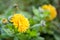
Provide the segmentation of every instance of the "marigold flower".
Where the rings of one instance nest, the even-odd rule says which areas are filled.
[[[28,29],[30,24],[29,23],[28,19],[26,18],[21,14],[14,14],[11,18],[10,22],[12,22],[16,29],[17,27],[19,32],[24,32]]]
[[[45,10],[49,10],[50,14],[49,18],[47,17],[48,22],[50,20],[54,20],[52,19],[56,18],[57,14],[55,7],[51,5],[44,5],[41,7]]]

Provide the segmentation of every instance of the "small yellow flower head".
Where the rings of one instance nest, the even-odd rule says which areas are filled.
[[[12,22],[16,29],[17,27],[19,32],[24,32],[28,29],[30,24],[29,23],[28,19],[26,18],[21,14],[14,14],[11,18],[10,22]]]
[[[52,19],[56,18],[57,14],[55,7],[51,5],[44,5],[41,7],[45,10],[47,10],[51,13],[50,14],[49,18],[47,17],[48,22],[50,20],[54,20]]]
[[[2,23],[6,24],[8,22],[7,19],[3,18],[2,21]]]

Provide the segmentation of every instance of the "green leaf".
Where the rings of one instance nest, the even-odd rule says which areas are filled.
[[[1,36],[4,38],[8,37],[12,37],[14,33],[14,32],[9,29],[3,28],[2,28],[1,32]]]
[[[42,37],[35,37],[37,38],[33,38],[33,40],[44,40],[44,38]]]
[[[33,9],[34,16],[35,14],[38,18],[40,16],[40,12],[38,10],[38,8],[37,10],[34,6]]]
[[[12,14],[15,14],[13,12],[13,8],[12,10],[13,7],[9,7],[5,12],[4,16],[7,18]]]
[[[29,20],[31,26],[35,24],[35,22],[31,17]]]
[[[14,27],[13,24],[9,23],[5,25],[5,28],[10,28],[8,29],[13,30]]]
[[[37,32],[35,31],[31,31],[30,34],[31,37],[37,36]]]
[[[43,14],[44,12],[44,17],[47,17],[48,16],[49,18],[50,12],[48,11],[44,11]]]
[[[44,38],[40,37],[39,37],[35,40],[44,40]]]
[[[60,40],[60,35],[56,34],[54,34],[55,40]]]
[[[18,37],[14,37],[14,40],[18,40]]]
[[[33,16],[33,20],[37,23],[41,22],[39,21],[42,19],[35,16]]]
[[[36,24],[31,27],[33,31],[34,30],[39,31],[40,30],[39,27],[40,29],[40,24]]]
[[[31,29],[27,31],[27,32],[30,38],[31,37],[36,37],[40,35],[40,34],[41,33],[36,30]]]
[[[20,10],[19,13],[24,15],[25,17],[30,18],[31,18],[31,14],[29,12],[23,11]]]

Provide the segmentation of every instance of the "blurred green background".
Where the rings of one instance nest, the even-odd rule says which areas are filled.
[[[0,0],[0,14],[3,14],[5,10],[9,8],[9,7],[15,5],[13,4],[18,4],[18,5],[20,9],[21,10],[22,10],[26,11],[31,12],[31,7],[33,6],[38,7],[45,4],[51,4],[55,6],[57,8],[59,8],[59,2],[60,0]]]
[[[13,7],[16,4],[18,5],[19,10],[24,11],[30,13],[32,16],[35,15],[33,14],[32,9],[33,6],[35,7],[38,8],[40,6],[45,4],[50,4],[56,7],[57,13],[59,15],[57,16],[56,20],[54,20],[54,22],[51,23],[54,23],[55,26],[58,27],[56,29],[55,32],[57,35],[55,35],[55,36],[57,40],[60,40],[60,0],[0,0],[0,17],[1,15],[4,15],[5,12],[6,12],[6,10],[11,10],[9,8]],[[48,38],[47,40],[48,40],[51,35],[48,35],[48,34],[43,34],[41,36],[46,35]],[[34,24],[32,23],[32,24]],[[49,37],[48,37],[49,36]],[[55,39],[54,40],[55,40]]]
[[[18,4],[19,9],[25,11],[32,13],[32,6],[38,7],[45,4],[51,4],[57,8],[58,16],[58,18],[60,18],[59,14],[60,16],[59,12],[60,14],[59,10],[60,12],[60,0],[0,0],[0,14],[2,14],[10,7],[15,5],[13,4]]]

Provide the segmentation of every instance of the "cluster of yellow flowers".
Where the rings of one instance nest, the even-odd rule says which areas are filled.
[[[28,29],[30,24],[29,23],[28,19],[26,18],[21,14],[15,14],[11,17],[10,22],[12,22],[16,29],[17,27],[18,29],[19,32],[24,32]]]
[[[21,14],[15,14],[11,17],[10,22],[12,22],[15,27],[16,28],[17,28],[19,32],[24,32],[28,29],[30,25],[28,19],[26,18]],[[41,7],[45,10],[49,10],[50,12],[50,18],[46,18],[49,20],[53,20],[57,15],[57,13],[55,7],[54,7],[51,5],[44,5]]]
[[[52,19],[56,18],[57,14],[55,7],[49,4],[50,5],[44,5],[41,7],[45,10],[49,10],[50,11],[50,15],[49,16],[51,17],[47,18],[48,22],[50,20],[54,20]]]

